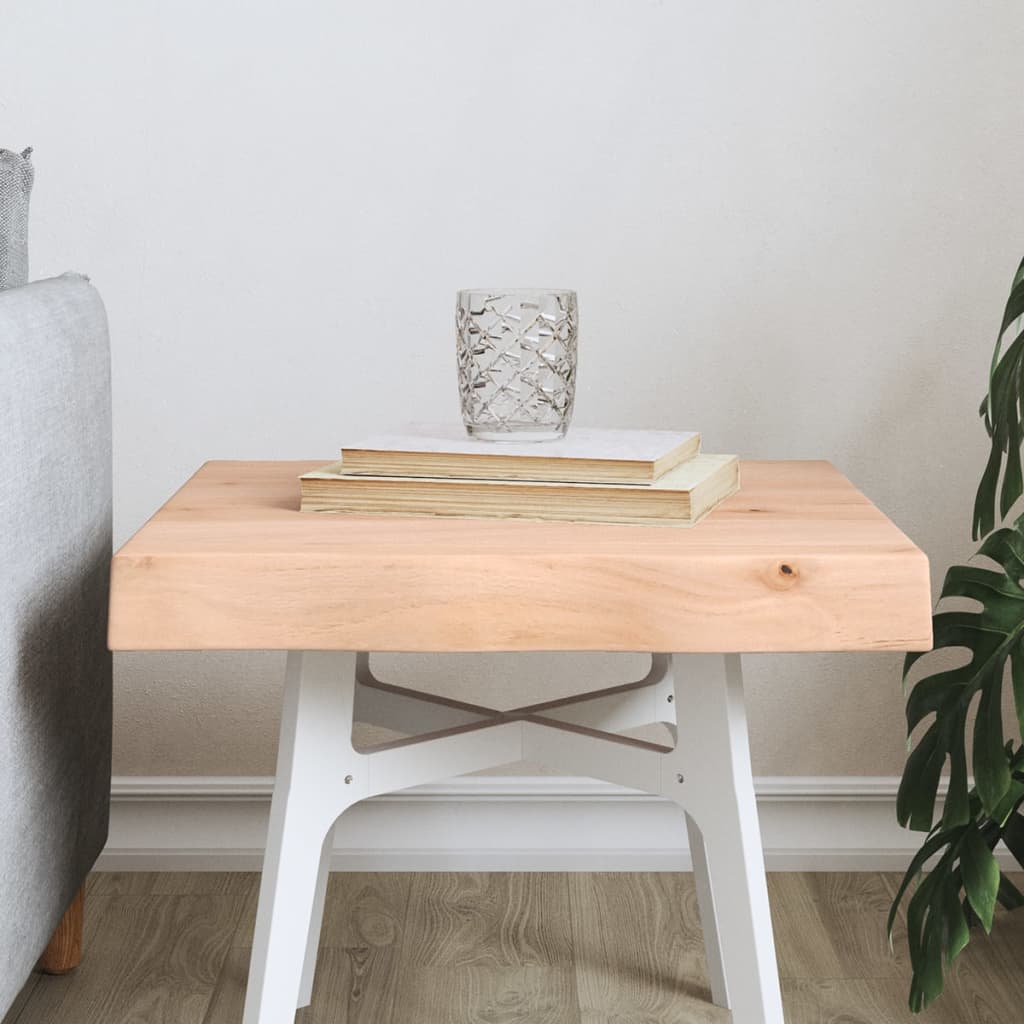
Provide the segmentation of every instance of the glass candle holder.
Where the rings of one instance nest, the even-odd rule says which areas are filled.
[[[493,441],[545,441],[565,436],[573,411],[576,372],[578,313],[576,292],[569,290],[514,289],[475,289],[458,291],[456,313],[458,378],[462,416],[467,432],[475,438]]]

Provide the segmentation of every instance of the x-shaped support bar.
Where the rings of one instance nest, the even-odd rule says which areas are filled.
[[[668,655],[653,655],[650,671],[640,680],[558,699],[502,710],[425,693],[382,681],[371,672],[368,653],[360,653],[356,661],[355,720],[407,734],[404,738],[359,748],[361,754],[369,754],[513,722],[526,722],[664,754],[672,750],[673,746],[621,735],[619,731],[662,722],[675,734],[674,694]]]

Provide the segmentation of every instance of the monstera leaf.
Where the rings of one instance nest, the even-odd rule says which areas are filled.
[[[979,486],[974,509],[973,536],[978,540],[993,530],[997,520],[1005,517],[1024,491],[1024,474],[1022,470],[1021,449],[1024,444],[1024,427],[1022,423],[1022,397],[1024,393],[1024,331],[1017,322],[1024,314],[1024,259],[1014,277],[998,334],[990,369],[989,389],[980,407],[980,412],[991,441],[990,455]],[[1003,341],[1012,336],[1004,352],[1002,348]],[[1004,468],[1002,486],[998,487],[1000,472]],[[1009,331],[1012,325],[1018,326],[1015,332]]]
[[[996,530],[1024,492],[1021,451],[1024,432],[1024,260],[1014,276],[991,363],[989,389],[980,410],[992,447],[977,493],[973,519],[974,537],[985,538],[972,564],[955,566],[947,572],[933,624],[934,651],[907,656],[903,679],[924,672],[907,697],[908,736],[922,730],[907,759],[897,801],[897,815],[902,825],[929,833],[909,867],[892,906],[889,921],[890,942],[898,909],[915,879],[917,884],[907,903],[906,917],[912,972],[910,1008],[917,1013],[942,992],[944,970],[968,943],[973,925],[991,930],[997,903],[1011,910],[1024,905],[1024,895],[1001,873],[993,851],[1001,840],[1019,864],[1024,865],[1024,752],[1017,738],[1006,739],[1002,710],[1004,687],[1012,686],[1018,737],[1024,733],[1024,516]],[[948,785],[939,822],[933,825],[941,777],[948,765]],[[973,787],[968,780],[967,730],[973,737]]]
[[[897,812],[900,823],[921,831],[930,831],[942,768],[949,762],[949,788],[942,820],[945,827],[965,824],[970,820],[966,747],[968,713],[976,695],[978,699],[973,729],[973,772],[983,812],[993,816],[1011,787],[1011,771],[1006,757],[1002,713],[1002,694],[1008,662],[1020,723],[1024,721],[1024,592],[1019,581],[1024,577],[1024,517],[1010,527],[991,533],[977,553],[997,565],[997,570],[980,564],[955,566],[947,572],[939,604],[955,597],[977,602],[977,610],[938,611],[933,619],[934,651],[908,655],[904,666],[907,675],[919,659],[940,660],[939,652],[963,649],[971,656],[967,663],[923,678],[911,689],[906,708],[908,734],[931,715],[935,716],[909,756],[898,795]]]
[[[912,972],[909,1007],[917,1013],[942,994],[944,970],[969,943],[971,927],[980,923],[987,933],[992,927],[997,902],[1011,911],[1024,905],[1024,894],[1000,871],[992,850],[1001,839],[1018,861],[1024,865],[1024,816],[1019,812],[1024,796],[1024,751],[1018,750],[1008,757],[1013,781],[994,818],[984,813],[976,788],[967,797],[967,822],[947,827],[943,821],[935,827],[911,862],[890,910],[888,928],[890,943],[899,906],[913,881],[919,882],[907,906],[907,933]],[[922,876],[924,865],[935,860],[927,875]]]

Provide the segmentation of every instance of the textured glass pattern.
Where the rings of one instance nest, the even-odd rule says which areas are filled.
[[[459,388],[463,420],[470,435],[486,440],[548,440],[563,437],[571,420],[575,388],[578,313],[576,295],[574,291],[468,290],[457,293],[457,348]]]

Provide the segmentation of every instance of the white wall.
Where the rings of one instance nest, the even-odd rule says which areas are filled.
[[[1001,2],[583,2],[579,0],[380,2],[158,0],[7,0],[0,16],[0,146],[37,148],[31,250],[36,277],[74,268],[89,272],[107,300],[114,340],[116,532],[121,541],[205,458],[330,458],[342,436],[404,421],[457,416],[452,327],[454,290],[467,285],[549,283],[579,290],[583,331],[577,423],[701,429],[708,448],[758,457],[829,457],[930,553],[937,582],[946,563],[969,553],[969,509],[985,446],[976,411],[1001,305],[1024,241],[1020,69],[1024,24],[1016,0]],[[262,775],[271,772],[282,661],[278,655],[118,657],[116,773]],[[899,772],[903,755],[898,656],[751,657],[748,661],[755,769],[759,774],[880,775]],[[505,693],[516,666],[488,658],[480,700]],[[582,688],[590,671],[617,674],[608,658],[561,668],[564,688]],[[455,675],[454,688],[467,694],[470,666],[432,660],[415,671]]]

